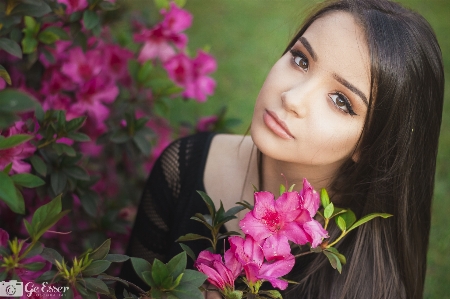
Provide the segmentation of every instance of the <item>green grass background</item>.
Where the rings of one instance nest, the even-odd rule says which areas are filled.
[[[198,48],[208,48],[218,61],[218,70],[213,75],[217,82],[216,92],[199,110],[204,114],[213,113],[225,104],[228,108],[228,116],[242,119],[241,125],[235,128],[235,133],[244,133],[250,123],[255,99],[270,68],[282,53],[290,38],[295,32],[309,7],[321,1],[289,0],[187,0],[186,7],[194,16],[193,26],[187,31],[189,39],[189,50],[194,51]],[[450,187],[448,183],[450,179],[450,104],[449,82],[447,78],[444,112],[439,151],[431,234],[425,294],[423,298],[450,298]],[[431,24],[435,30],[443,52],[446,74],[449,79],[450,61],[450,0],[403,0],[399,2],[421,13]],[[131,8],[143,11],[152,9],[152,0],[127,0]]]

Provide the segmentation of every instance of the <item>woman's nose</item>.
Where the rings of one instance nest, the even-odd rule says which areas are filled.
[[[320,86],[324,84],[313,78],[309,78],[300,82],[296,82],[290,85],[281,95],[282,105],[285,110],[295,115],[295,117],[302,118],[308,114],[312,108],[312,102],[317,98],[320,93]]]

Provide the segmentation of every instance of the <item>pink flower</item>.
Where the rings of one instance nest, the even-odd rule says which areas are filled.
[[[210,252],[205,250],[200,253],[195,263],[195,265],[199,271],[207,275],[210,283],[214,285],[221,290],[225,292],[232,290],[234,290],[234,282],[239,275],[242,270],[242,266],[241,265],[234,256],[231,251],[228,250],[224,255],[225,263],[223,262],[220,254],[214,254]]]
[[[101,51],[89,51],[83,54],[83,50],[79,47],[69,50],[68,55],[67,61],[63,64],[60,71],[64,74],[74,82],[82,84],[87,81],[91,79],[97,75],[102,71],[102,59],[103,57]]]
[[[238,261],[242,264],[248,282],[254,284],[258,281],[262,280],[265,281],[269,281],[273,286],[282,290],[286,289],[288,282],[279,278],[289,273],[292,269],[295,263],[295,258],[291,253],[287,254],[281,259],[271,262],[265,262],[263,252],[261,245],[264,241],[257,241],[249,235],[246,235],[245,239],[235,236],[228,238],[231,246],[230,251],[233,252]]]
[[[25,142],[14,147],[0,150],[0,170],[3,170],[8,164],[12,163],[12,173],[19,173],[30,172],[31,168],[29,163],[22,161],[25,159],[33,155],[36,149],[30,142]],[[19,134],[25,134],[29,133],[25,125],[21,120],[9,128],[0,133],[3,137],[8,137]]]
[[[201,117],[196,126],[196,130],[199,132],[211,131],[214,127],[218,120],[218,117],[214,115],[213,116]]]
[[[9,233],[4,230],[0,228],[0,247],[4,247],[6,248],[8,247]]]
[[[125,79],[128,75],[128,60],[133,57],[133,53],[127,49],[123,48],[118,45],[109,45],[109,44],[101,47],[100,49],[103,54],[104,64],[104,68],[107,74],[116,80],[120,80]]]
[[[187,11],[180,8],[173,2],[171,2],[169,12],[164,9],[161,10],[161,14],[165,17],[161,24],[163,28],[169,31],[178,33],[183,31],[191,27],[192,23],[192,15]]]
[[[58,3],[65,4],[66,6],[66,14],[71,14],[74,12],[83,10],[88,7],[88,3],[87,0],[57,0]]]
[[[165,19],[159,24],[158,24],[152,29],[144,29],[138,34],[134,35],[134,40],[137,42],[144,42],[144,45],[138,57],[138,61],[143,62],[151,59],[158,58],[164,61],[175,55],[175,51],[172,46],[173,45],[182,50],[186,47],[187,41],[187,36],[181,32],[190,27],[192,23],[192,15],[188,12],[177,7],[175,3],[171,3],[169,11],[162,10],[161,12]]]
[[[179,85],[185,88],[183,96],[187,98],[193,98],[201,102],[207,101],[206,100],[207,95],[213,94],[216,85],[214,80],[206,75],[215,71],[217,67],[216,62],[212,56],[202,51],[200,51],[195,59],[191,60],[188,56],[182,53],[176,55],[167,61],[164,66],[168,73],[170,78],[173,80]]]

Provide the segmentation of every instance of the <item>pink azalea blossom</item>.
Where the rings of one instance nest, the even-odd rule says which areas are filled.
[[[193,98],[200,102],[206,101],[206,96],[213,94],[216,84],[214,80],[206,75],[215,71],[217,67],[216,62],[212,56],[202,51],[200,51],[195,59],[191,60],[188,56],[183,53],[178,54],[174,56],[165,63],[164,66],[168,73],[170,78],[176,82],[179,85],[185,88],[183,96],[187,98]]]
[[[317,221],[312,218],[317,210],[314,202],[316,198],[311,187],[311,190],[305,190],[302,197],[298,192],[284,192],[276,201],[272,193],[268,192],[255,192],[255,207],[240,221],[240,226],[244,233],[249,234],[255,239],[260,240],[266,239],[263,246],[264,255],[269,261],[275,259],[290,253],[289,240],[301,245],[311,242],[312,247],[316,247],[321,243],[322,239],[328,236],[327,233]]]
[[[180,8],[172,1],[170,4],[169,12],[164,9],[161,10],[161,14],[165,17],[161,24],[163,27],[172,32],[181,32],[191,27],[193,18],[191,14],[187,11]]]
[[[214,254],[210,252],[205,250],[200,253],[195,263],[195,265],[199,271],[207,275],[208,277],[208,281],[224,292],[234,290],[234,282],[241,272],[242,268],[241,264],[239,263],[231,251],[226,251],[230,253],[224,255],[225,263],[223,262],[220,254]]]
[[[187,36],[181,32],[190,27],[192,23],[192,15],[188,12],[179,8],[173,3],[171,3],[169,11],[162,10],[161,12],[164,16],[164,20],[151,29],[144,29],[138,34],[133,35],[136,42],[143,42],[144,45],[139,54],[138,61],[143,62],[151,59],[158,58],[162,61],[166,61],[176,53],[173,47],[174,46],[181,50],[185,49],[187,42]]]
[[[66,14],[71,14],[74,12],[83,10],[87,8],[88,7],[88,3],[87,0],[57,0],[58,3],[65,4],[66,6]]]
[[[245,235],[245,239],[240,237],[234,236],[229,238],[229,242],[231,246],[230,251],[233,252],[238,261],[242,264],[246,277],[247,281],[253,284],[261,280],[270,282],[272,286],[283,290],[287,288],[288,282],[279,278],[289,273],[292,269],[295,263],[295,258],[291,253],[287,254],[281,259],[276,260],[272,262],[265,262],[262,246],[261,246],[264,240],[257,241],[249,235]]]
[[[211,131],[214,127],[218,120],[218,117],[214,115],[215,116],[210,116],[199,118],[201,119],[197,122],[196,129],[198,132],[202,132]]]
[[[2,170],[8,165],[12,162],[12,173],[23,173],[31,171],[31,165],[23,161],[25,159],[33,155],[36,149],[30,142],[25,142],[14,147],[0,150],[0,170]],[[11,127],[1,132],[0,133],[1,136],[8,137],[19,134],[28,134],[25,124],[21,121],[17,122]]]
[[[123,48],[117,45],[106,44],[99,49],[102,51],[104,58],[104,68],[107,74],[115,80],[120,80],[125,79],[129,75],[128,70],[128,60],[132,58],[134,54],[130,50]]]
[[[87,51],[85,54],[80,47],[72,48],[68,53],[68,58],[66,62],[64,62],[61,68],[61,72],[64,74],[74,82],[81,84],[91,79],[99,74],[102,70],[102,60],[103,56],[100,51]]]

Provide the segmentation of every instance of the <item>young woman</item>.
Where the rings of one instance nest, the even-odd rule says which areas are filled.
[[[394,214],[390,219],[376,219],[357,229],[336,246],[349,260],[341,274],[333,271],[323,255],[308,255],[299,259],[289,278],[298,282],[284,293],[284,298],[422,298],[424,284],[437,147],[442,113],[444,78],[440,49],[432,29],[421,16],[387,0],[339,0],[324,2],[306,21],[268,75],[256,101],[250,136],[200,134],[176,141],[168,147],[155,165],[147,183],[132,234],[128,255],[150,259],[158,258],[166,261],[182,250],[173,240],[189,232],[208,234],[201,225],[188,219],[197,212],[207,214],[206,208],[195,190],[205,190],[217,204],[222,201],[227,210],[239,200],[252,201],[253,184],[264,190],[276,193],[285,176],[289,184],[300,183],[305,176],[316,189],[327,188],[336,206],[349,207],[359,216],[374,212]],[[120,277],[141,284],[129,264],[124,266]],[[190,242],[190,246],[197,252],[209,246],[201,242]],[[238,230],[238,220],[225,227],[229,230]],[[333,239],[338,231],[329,231]]]

